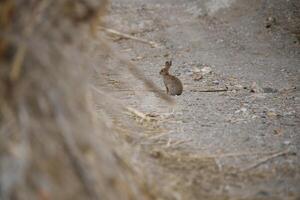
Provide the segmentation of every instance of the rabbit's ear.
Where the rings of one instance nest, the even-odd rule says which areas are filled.
[[[172,63],[172,61],[166,61],[165,66],[166,69],[169,69],[171,67]]]

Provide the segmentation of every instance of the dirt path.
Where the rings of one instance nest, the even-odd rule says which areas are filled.
[[[176,74],[184,83],[184,94],[175,98],[176,106],[171,108],[150,91],[146,91],[141,83],[122,71],[121,75],[133,81],[129,88],[118,82],[118,75],[112,75],[111,82],[116,92],[111,92],[132,107],[144,113],[153,113],[156,122],[149,122],[149,138],[156,137],[155,142],[149,142],[147,138],[142,141],[144,149],[153,157],[153,163],[159,166],[167,173],[180,179],[174,184],[182,199],[262,199],[300,199],[300,161],[299,157],[300,131],[299,107],[300,102],[299,83],[300,55],[299,40],[283,26],[278,25],[277,21],[284,23],[273,7],[261,1],[253,1],[252,5],[243,0],[238,3],[228,0],[217,2],[213,1],[173,0],[160,1],[134,0],[113,0],[111,8],[111,12],[107,20],[110,27],[121,32],[132,34],[136,37],[159,43],[161,48],[152,48],[147,44],[113,35],[114,44],[125,54],[152,80],[164,88],[158,72],[166,60],[173,59],[172,73]],[[201,80],[195,81],[193,77],[198,70],[206,66],[211,68],[212,72],[203,76]],[[228,88],[227,92],[199,92],[208,88],[213,89]],[[260,92],[250,92],[253,81],[259,86]],[[280,1],[282,12],[290,12],[288,3],[284,4]],[[267,28],[267,17],[279,18]]]

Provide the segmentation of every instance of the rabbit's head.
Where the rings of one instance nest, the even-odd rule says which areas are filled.
[[[168,75],[169,73],[169,68],[171,67],[172,63],[172,61],[166,61],[165,66],[163,69],[161,69],[159,74],[162,75]]]

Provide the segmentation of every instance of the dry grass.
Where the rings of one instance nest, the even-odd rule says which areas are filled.
[[[96,26],[100,23],[107,4],[106,0],[99,1],[93,0],[71,0],[53,1],[47,0],[21,1],[5,0],[0,2],[0,98],[0,199],[7,199],[155,199],[159,196],[157,191],[148,183],[147,178],[137,166],[133,167],[130,149],[120,140],[118,141],[107,124],[107,118],[96,113],[95,105],[98,101],[107,102],[106,108],[112,107],[122,110],[122,106],[116,106],[104,96],[95,98],[95,91],[91,89],[90,72],[93,71],[91,62],[87,62],[87,42],[91,37],[96,35]],[[133,65],[123,58],[118,58],[137,78],[145,82],[146,86],[155,91],[159,90],[137,70]],[[108,49],[112,56],[116,56],[107,44],[103,41],[101,49]],[[160,93],[163,98],[168,99],[164,94]]]

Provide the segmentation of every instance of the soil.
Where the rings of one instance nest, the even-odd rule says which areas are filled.
[[[141,146],[145,154],[149,156],[148,163],[153,172],[159,169],[167,177],[175,180],[169,185],[176,193],[170,198],[183,199],[300,199],[300,160],[299,156],[300,138],[300,43],[300,22],[300,2],[296,0],[279,0],[275,2],[268,0],[241,1],[227,0],[167,0],[163,1],[153,0],[112,0],[106,26],[141,39],[158,43],[160,47],[152,47],[145,43],[112,34],[108,36],[116,50],[126,56],[151,80],[165,90],[162,79],[159,73],[165,62],[172,59],[171,73],[175,75],[183,82],[184,90],[181,96],[171,97],[176,101],[176,106],[171,106],[162,100],[154,93],[146,89],[142,83],[134,78],[125,70],[110,75],[111,94],[133,108],[147,115],[148,119],[138,119],[137,123],[141,130],[138,137],[128,134],[128,141],[135,146]],[[131,122],[135,115],[124,115],[122,120]],[[205,67],[212,70],[205,75],[200,71]],[[110,61],[111,67],[127,68]],[[131,84],[122,84],[124,80],[130,80]]]

